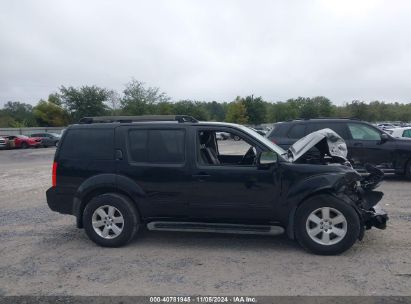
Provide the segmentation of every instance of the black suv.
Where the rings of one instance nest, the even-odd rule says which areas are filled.
[[[305,248],[320,254],[338,254],[348,249],[363,236],[364,230],[372,227],[385,228],[387,217],[376,205],[382,196],[381,192],[373,191],[381,179],[380,171],[370,167],[371,174],[363,179],[342,157],[334,156],[330,148],[319,164],[304,164],[291,160],[290,154],[249,128],[234,124],[210,122],[200,122],[189,116],[84,117],[79,124],[70,126],[64,134],[56,152],[52,172],[52,187],[47,190],[47,203],[52,210],[77,216],[77,227],[83,227],[91,240],[102,246],[115,247],[128,243],[143,226],[153,230],[213,232],[277,235],[286,232],[289,237],[296,240]],[[313,143],[325,147],[325,139],[331,146],[333,141],[346,146],[334,131],[317,132],[307,138]],[[217,142],[216,135],[220,131],[241,138],[237,141],[231,139]]]
[[[328,128],[332,129],[344,139],[348,148],[348,159],[354,168],[361,171],[367,163],[375,165],[386,173],[395,173],[400,175],[404,175],[411,180],[411,140],[395,138],[374,126],[366,122],[354,119],[326,119],[318,119],[296,120],[282,122],[274,124],[274,127],[267,137],[282,148],[286,149],[299,139],[310,133],[321,129]]]

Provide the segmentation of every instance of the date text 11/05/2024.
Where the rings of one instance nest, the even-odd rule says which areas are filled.
[[[255,297],[241,296],[229,296],[231,297],[223,296],[197,296],[193,297],[187,296],[157,296],[153,297],[150,297],[149,300],[150,303],[256,303],[257,301]]]

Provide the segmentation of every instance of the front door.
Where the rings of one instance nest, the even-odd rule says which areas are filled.
[[[270,220],[274,218],[276,198],[278,197],[280,184],[275,177],[275,167],[261,169],[256,166],[256,155],[266,148],[244,133],[230,128],[197,127],[193,132],[197,142],[192,148],[196,150],[192,174],[193,185],[190,200],[190,215],[193,220],[235,222]]]

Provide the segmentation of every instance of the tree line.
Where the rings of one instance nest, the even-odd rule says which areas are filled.
[[[411,121],[411,104],[393,103],[388,103],[381,101],[375,101],[368,103],[358,100],[351,101],[341,105],[335,105],[327,98],[322,96],[293,98],[285,101],[269,102],[260,97],[248,96],[243,97],[239,96],[229,102],[186,100],[172,101],[168,95],[156,87],[148,87],[142,82],[132,79],[125,87],[122,93],[96,86],[69,87],[61,86],[58,91],[49,95],[47,99],[41,99],[35,106],[19,101],[8,101],[0,111],[0,127],[65,126],[72,123],[76,123],[80,118],[88,116],[119,115],[146,115],[150,114],[169,115],[183,114],[192,116],[200,120],[222,121],[253,125],[275,122],[299,118],[334,117],[354,117],[371,122],[380,121],[400,121],[407,122]]]

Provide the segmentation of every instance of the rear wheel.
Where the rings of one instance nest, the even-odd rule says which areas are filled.
[[[360,232],[360,220],[354,208],[345,202],[330,195],[323,194],[311,197],[307,200],[297,209],[295,225],[296,237],[301,246],[308,250],[318,254],[328,255],[339,254],[349,249],[355,243],[359,236]]]
[[[100,246],[109,247],[117,247],[122,246],[130,242],[134,237],[138,230],[139,224],[139,218],[138,213],[133,203],[125,196],[114,193],[108,193],[94,197],[86,206],[83,215],[83,224],[86,232],[89,238]]]

